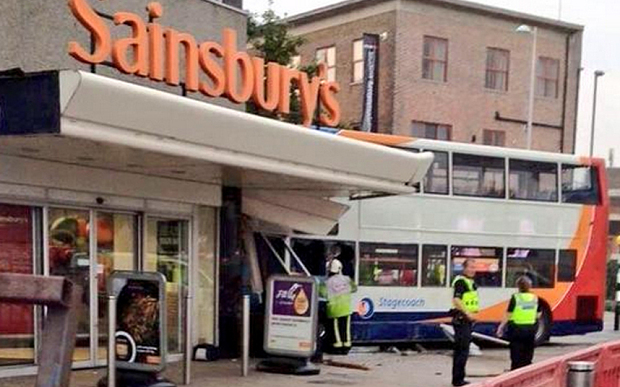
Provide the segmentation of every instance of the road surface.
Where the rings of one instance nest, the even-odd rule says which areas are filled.
[[[370,370],[366,371],[324,366],[320,375],[309,377],[300,377],[266,374],[252,370],[248,378],[240,378],[238,361],[224,360],[213,363],[193,363],[193,380],[191,386],[195,387],[230,386],[249,387],[332,386],[348,386],[371,387],[381,386],[400,387],[446,387],[450,385],[451,353],[449,349],[430,350],[425,352],[405,352],[407,356],[397,353],[372,351],[371,347],[362,350],[358,350],[346,357],[338,357],[337,360],[368,366]],[[606,327],[605,331],[582,336],[555,338],[547,345],[537,348],[534,361],[539,361],[607,341],[620,340],[620,332],[616,333],[611,330],[613,326],[613,315],[609,313],[606,316]],[[484,349],[481,356],[471,357],[468,366],[468,378],[472,383],[503,372],[509,368],[508,350],[503,348]],[[106,372],[102,369],[78,371],[73,373],[72,387],[94,387],[98,379]],[[34,377],[1,380],[0,384],[4,387],[30,387],[34,385]],[[177,364],[168,368],[167,377],[181,385],[181,369]]]

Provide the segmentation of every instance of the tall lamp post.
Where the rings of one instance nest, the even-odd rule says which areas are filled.
[[[594,144],[595,124],[596,114],[597,94],[598,78],[606,74],[602,70],[598,70],[594,72],[594,86],[593,103],[592,120],[591,124],[590,145],[590,150],[589,155],[591,159],[593,156]]]
[[[515,29],[517,33],[527,33],[532,35],[532,50],[531,57],[530,80],[528,102],[528,110],[527,125],[526,129],[527,133],[527,150],[531,149],[532,141],[533,112],[534,108],[535,87],[536,73],[537,29],[534,25],[534,27],[524,24]]]

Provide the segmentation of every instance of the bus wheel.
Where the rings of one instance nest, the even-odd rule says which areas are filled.
[[[550,309],[546,303],[540,303],[541,311],[541,315],[538,320],[538,324],[536,333],[535,338],[535,342],[537,346],[547,342],[549,340],[552,322]]]

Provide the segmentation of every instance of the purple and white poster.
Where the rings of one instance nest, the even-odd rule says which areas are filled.
[[[265,349],[268,353],[298,356],[309,356],[313,354],[315,349],[316,322],[317,306],[316,284],[312,278],[275,277],[270,280],[268,288],[268,301],[267,322],[265,342]]]

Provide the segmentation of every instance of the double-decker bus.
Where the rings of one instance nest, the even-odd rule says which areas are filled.
[[[332,246],[339,245],[346,272],[360,284],[354,300],[353,332],[354,342],[358,344],[402,342],[422,340],[446,340],[439,324],[449,321],[452,296],[451,282],[461,272],[464,259],[475,258],[476,279],[482,307],[474,330],[493,336],[520,274],[529,276],[543,307],[536,341],[545,341],[552,335],[580,334],[601,330],[603,324],[608,218],[607,183],[603,161],[571,155],[344,131],[338,134],[412,151],[429,151],[434,153],[434,161],[417,194],[343,200],[351,208],[340,220],[336,231],[328,237],[296,234],[288,237],[288,242],[301,261],[316,275],[324,275],[324,262]]]

